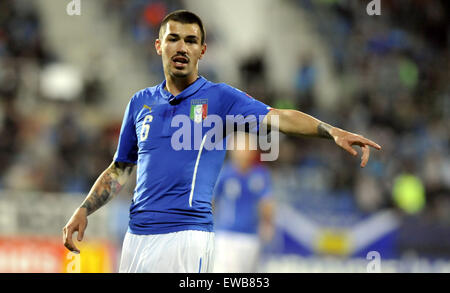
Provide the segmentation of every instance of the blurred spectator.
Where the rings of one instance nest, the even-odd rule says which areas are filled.
[[[256,272],[260,264],[260,256],[263,245],[272,239],[274,232],[274,214],[271,178],[269,170],[259,163],[259,151],[251,149],[250,139],[254,141],[254,145],[257,145],[255,136],[245,135],[245,142],[236,135],[237,145],[230,152],[230,161],[223,167],[216,187],[214,201],[215,226],[216,232],[215,241],[214,272],[225,273],[249,273]]]

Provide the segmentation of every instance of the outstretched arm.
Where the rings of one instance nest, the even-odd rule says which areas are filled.
[[[334,127],[300,111],[294,110],[272,109],[266,116],[263,122],[272,127],[276,127],[282,132],[288,135],[299,136],[303,136],[320,137],[334,140],[336,144],[354,156],[358,154],[356,150],[352,148],[353,145],[357,145],[361,147],[362,151],[361,167],[365,167],[368,161],[370,153],[369,146],[378,150],[382,149],[379,145],[372,141],[360,135],[356,134]],[[276,120],[271,119],[274,115],[278,116],[278,125],[274,125]]]
[[[82,241],[84,234],[88,222],[86,217],[91,214],[109,201],[118,194],[129,178],[134,168],[134,164],[118,162],[113,162],[99,177],[91,189],[89,193],[79,208],[74,213],[69,221],[63,229],[63,241],[66,248],[73,252],[80,253],[79,249],[73,244],[72,235],[75,231],[78,231],[77,241]]]

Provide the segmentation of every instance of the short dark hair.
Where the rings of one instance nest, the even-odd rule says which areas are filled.
[[[191,24],[196,23],[200,27],[201,33],[201,44],[205,43],[206,36],[206,32],[202,21],[199,16],[189,11],[185,10],[177,10],[172,12],[165,16],[160,25],[159,33],[161,34],[162,30],[167,23],[172,20],[173,21],[179,22],[185,24]]]

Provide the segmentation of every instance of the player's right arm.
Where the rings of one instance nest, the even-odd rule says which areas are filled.
[[[77,240],[81,241],[88,223],[87,216],[91,214],[111,200],[115,196],[118,194],[129,178],[133,170],[135,165],[131,163],[117,162],[113,162],[99,177],[96,181],[85,199],[79,208],[74,213],[71,218],[63,229],[63,238],[64,246],[72,252],[79,253],[79,249],[73,244],[72,235],[76,230],[78,233]]]

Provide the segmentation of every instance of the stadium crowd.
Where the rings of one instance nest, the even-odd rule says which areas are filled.
[[[294,76],[297,95],[294,100],[285,101],[271,89],[270,82],[264,80],[267,68],[263,59],[249,60],[240,66],[245,91],[273,106],[296,108],[344,129],[361,133],[383,146],[380,152],[373,151],[368,166],[361,170],[358,162],[331,144],[319,140],[282,138],[280,158],[268,164],[273,170],[274,182],[279,188],[279,199],[289,201],[308,200],[312,194],[324,194],[323,204],[330,198],[351,198],[360,212],[372,213],[387,207],[395,207],[407,215],[424,215],[442,223],[450,224],[450,155],[449,151],[450,99],[449,69],[450,61],[448,32],[449,4],[445,1],[382,1],[382,16],[369,17],[366,13],[364,1],[339,1],[285,0],[294,2],[315,20],[315,27],[328,44],[333,61],[333,68],[341,86],[342,100],[335,110],[323,109],[316,102],[317,70],[313,53],[299,57],[298,73]],[[20,5],[21,1],[4,0],[0,4],[0,190],[37,190],[47,192],[87,192],[100,173],[110,162],[114,153],[121,121],[105,121],[100,128],[82,124],[83,110],[96,105],[86,95],[102,95],[101,89],[93,90],[87,84],[79,100],[66,102],[48,100],[39,89],[39,75],[45,65],[58,57],[46,47],[39,18],[32,5]],[[151,49],[160,20],[169,11],[183,7],[182,1],[107,0],[105,7],[105,17],[121,17],[124,34],[131,34],[136,42],[148,47],[147,57],[150,71],[162,74],[160,60]]]
[[[367,3],[360,1],[315,1],[301,0],[296,3],[314,17],[317,29],[327,42],[334,62],[334,68],[342,87],[342,104],[336,111],[324,113],[314,102],[313,89],[316,72],[313,59],[306,58],[301,62],[297,78],[298,100],[295,106],[307,112],[326,117],[340,127],[365,133],[384,146],[383,151],[372,156],[372,162],[365,171],[354,167],[342,169],[348,159],[338,155],[316,164],[333,164],[322,169],[324,178],[327,170],[333,170],[333,179],[327,180],[333,189],[351,186],[361,209],[369,211],[374,211],[387,205],[396,204],[408,213],[420,212],[422,205],[410,206],[401,200],[409,196],[402,194],[407,190],[402,187],[404,177],[411,174],[419,189],[423,187],[423,192],[416,195],[426,203],[426,209],[445,221],[449,221],[450,195],[449,121],[450,115],[449,56],[448,24],[449,4],[445,1],[382,1],[381,16],[367,16],[365,7]],[[310,158],[321,158],[326,154],[312,142],[306,141],[296,149],[303,151],[305,144],[315,146],[304,153]]]

